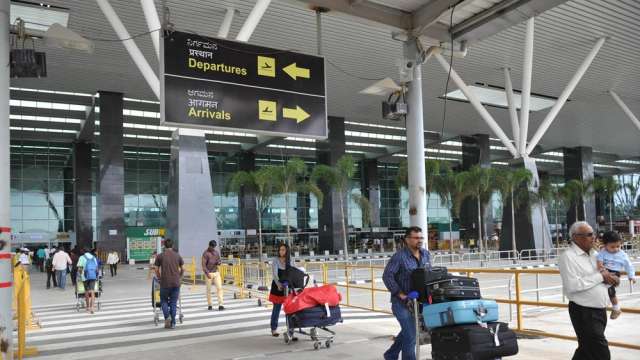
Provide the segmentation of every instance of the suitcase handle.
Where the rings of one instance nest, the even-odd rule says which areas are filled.
[[[488,310],[481,304],[475,309],[474,308],[474,312],[479,320],[481,320],[488,314]]]
[[[454,315],[452,310],[450,306],[447,310],[439,313],[441,325],[451,325],[455,324]]]

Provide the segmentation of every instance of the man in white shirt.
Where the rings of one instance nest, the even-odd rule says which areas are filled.
[[[110,268],[111,277],[116,276],[117,276],[117,266],[120,260],[119,257],[118,253],[116,251],[112,251],[108,254],[107,263]]]
[[[68,266],[72,264],[72,260],[66,251],[60,246],[58,250],[53,257],[52,262],[56,275],[58,285],[63,291],[65,288]]]
[[[595,238],[593,229],[588,223],[581,221],[573,224],[570,229],[571,246],[561,255],[559,262],[559,268],[562,280],[564,293],[569,300],[569,313],[578,341],[578,347],[574,353],[573,360],[610,360],[610,354],[607,340],[604,334],[607,322],[606,308],[609,302],[609,298],[606,284],[619,284],[619,278],[605,270],[598,272],[597,261],[597,252],[593,247]]]

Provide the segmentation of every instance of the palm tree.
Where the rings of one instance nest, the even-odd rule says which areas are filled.
[[[373,229],[371,225],[372,221],[372,210],[371,203],[367,197],[363,195],[357,193],[351,195],[351,199],[357,204],[361,212],[362,216],[362,228],[368,227],[370,231],[371,240],[373,240]]]
[[[436,178],[435,191],[438,195],[441,201],[441,205],[450,207],[449,220],[450,248],[452,255],[453,253],[454,246],[452,234],[452,227],[453,217],[459,217],[460,208],[462,202],[461,189],[457,186],[459,183],[456,179],[459,174],[454,173],[450,166],[443,162],[441,168],[441,175]]]
[[[291,158],[282,166],[278,166],[274,167],[274,179],[276,186],[276,191],[284,196],[285,206],[285,218],[287,238],[288,245],[291,246],[291,239],[289,221],[289,194],[293,192],[306,193],[314,194],[318,200],[319,209],[322,207],[322,193],[315,182],[311,179],[308,168],[302,159],[298,158]]]
[[[594,185],[594,188],[604,196],[607,200],[609,204],[609,214],[610,230],[613,230],[613,206],[614,208],[613,197],[621,188],[620,184],[611,176],[611,177],[602,178],[597,180]]]
[[[559,231],[559,223],[558,219],[559,219],[558,213],[560,207],[565,207],[567,203],[565,196],[563,196],[563,187],[559,185],[552,185],[550,191],[552,196],[554,208],[555,218],[556,247],[560,246],[559,240],[559,236],[561,229]]]
[[[496,182],[504,203],[509,198],[511,209],[511,231],[512,249],[514,253],[514,259],[517,259],[517,247],[515,229],[515,210],[516,206],[521,207],[524,196],[523,192],[528,192],[528,184],[531,180],[533,176],[529,170],[525,168],[519,168],[515,169],[511,169],[497,170],[496,175]]]
[[[461,189],[465,189],[464,194],[468,197],[476,198],[478,215],[478,239],[480,246],[480,252],[484,252],[483,236],[482,235],[483,223],[482,219],[484,205],[488,203],[493,193],[494,188],[494,184],[492,180],[493,176],[491,169],[483,168],[476,165],[467,171],[462,173],[458,179],[459,183],[457,186]]]
[[[330,166],[321,164],[316,166],[313,170],[311,178],[314,182],[321,181],[325,182],[328,187],[337,192],[341,214],[341,221],[343,236],[344,256],[346,261],[348,258],[348,235],[346,227],[346,222],[344,208],[345,198],[350,189],[350,183],[356,171],[356,163],[354,159],[351,155],[343,155],[337,162],[335,166]]]
[[[242,190],[256,196],[256,207],[258,219],[259,249],[259,261],[262,262],[263,247],[262,228],[262,218],[263,214],[271,204],[273,196],[277,193],[276,175],[277,169],[272,166],[267,166],[251,172],[242,171],[236,172],[230,180],[227,186],[227,192],[231,192],[238,193]]]
[[[580,202],[582,202],[583,220],[586,220],[586,205],[584,200],[588,196],[592,194],[593,190],[593,180],[589,180],[583,181],[577,179],[573,179],[565,184],[566,191],[566,195],[571,200],[575,207],[576,215],[576,221],[581,220],[579,219],[578,206]]]

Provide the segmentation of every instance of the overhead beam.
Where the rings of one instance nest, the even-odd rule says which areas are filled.
[[[231,27],[234,16],[237,10],[235,8],[231,7],[227,7],[226,11],[225,16],[221,25],[220,26],[218,33],[218,37],[221,38],[227,38]]]
[[[442,56],[441,54],[436,53],[434,56],[442,66],[445,72],[450,72],[452,80],[455,82],[458,87],[464,94],[471,104],[476,110],[494,133],[514,157],[518,157],[518,151],[511,142],[499,125],[493,118],[473,92],[468,87],[458,74]]]
[[[333,0],[301,0],[304,2],[316,7],[326,8],[330,10],[347,14],[397,28],[407,30],[411,28],[412,23],[411,14],[407,12],[398,9],[383,5],[367,1]]]
[[[513,136],[515,144],[519,144],[520,133],[520,129],[516,106],[515,102],[512,82],[510,74],[510,69],[505,67],[504,69],[505,83],[505,89],[509,111],[510,118]]]
[[[246,42],[249,40],[260,21],[267,9],[270,4],[271,0],[257,0],[256,3],[247,18],[236,38],[236,40]]]
[[[159,44],[160,38],[161,26],[159,18],[157,11],[155,7],[154,0],[140,0],[143,11],[145,17],[152,41],[156,55],[159,60],[160,56],[160,49]]]
[[[134,62],[152,90],[158,99],[160,98],[160,83],[158,78],[150,66],[146,59],[129,34],[124,25],[110,4],[108,0],[96,0],[98,5],[120,39]]]
[[[459,0],[455,1],[449,0],[434,0],[420,7],[411,14],[411,22],[414,36],[420,36],[428,28],[436,24],[448,10],[454,6],[458,6],[463,7],[465,2],[472,2],[469,0]]]
[[[527,144],[529,119],[530,113],[531,85],[532,77],[533,55],[534,31],[534,18],[530,18],[527,22],[526,27],[525,45],[524,54],[521,97],[520,126],[520,132],[518,146],[518,150],[524,157]]]
[[[568,1],[569,0],[504,0],[485,10],[477,14],[466,19],[453,27],[452,31],[454,39],[461,41],[465,40],[469,43],[477,42],[502,31],[510,27],[521,23],[548,10]]]
[[[620,107],[623,111],[636,127],[640,130],[640,121],[633,113],[629,108],[622,100],[614,91],[610,90],[609,92],[612,97],[614,100]]]
[[[604,44],[606,38],[602,36],[595,44],[572,78],[563,91],[541,124],[529,143],[526,149],[526,154],[529,155],[544,135],[559,112],[564,105],[575,88],[595,58],[601,48]]]

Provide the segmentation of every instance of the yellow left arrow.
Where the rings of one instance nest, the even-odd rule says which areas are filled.
[[[308,113],[298,106],[295,107],[297,108],[283,108],[283,116],[284,118],[295,119],[299,124],[310,117]]]
[[[291,77],[295,80],[299,77],[302,78],[310,78],[310,70],[306,68],[297,67],[297,63],[293,63],[283,68],[283,72],[284,71]]]

